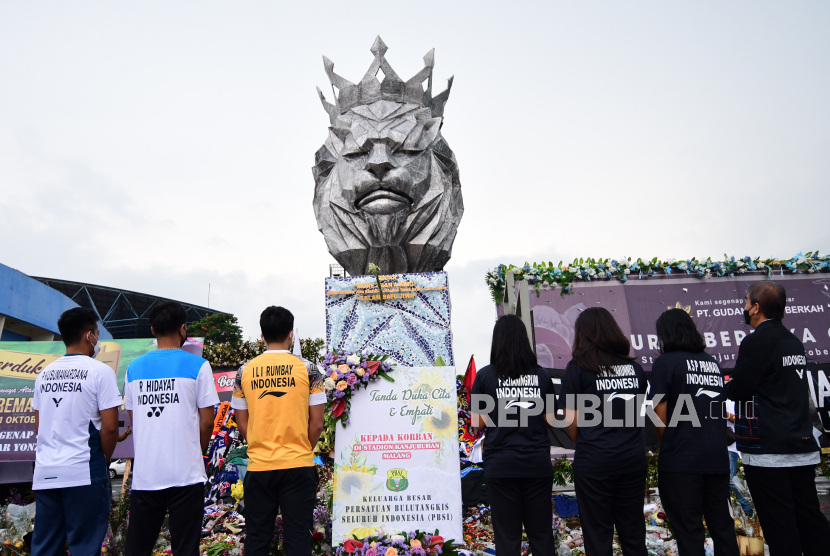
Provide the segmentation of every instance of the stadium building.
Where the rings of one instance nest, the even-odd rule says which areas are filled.
[[[53,341],[61,339],[57,326],[57,320],[64,311],[79,306],[93,309],[100,318],[102,339],[152,338],[148,317],[149,310],[156,304],[170,299],[115,288],[43,277],[31,277],[7,266],[0,264],[0,341]],[[195,321],[222,311],[181,302],[187,311],[189,321]]]

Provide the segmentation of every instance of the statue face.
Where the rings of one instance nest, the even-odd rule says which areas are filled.
[[[432,117],[430,109],[413,104],[381,100],[368,105],[356,106],[340,116],[330,130],[329,138],[317,154],[317,163],[314,168],[316,187],[314,205],[319,227],[325,236],[331,252],[351,275],[365,274],[369,263],[378,264],[384,273],[396,273],[440,270],[448,259],[457,222],[463,211],[454,156],[440,134],[441,117]],[[442,218],[454,218],[454,226],[442,226]]]

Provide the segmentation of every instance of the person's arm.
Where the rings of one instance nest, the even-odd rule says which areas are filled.
[[[210,407],[199,408],[200,430],[200,443],[203,454],[207,447],[213,432],[214,420],[214,406],[208,406]]]
[[[35,436],[37,436],[39,432],[39,412],[38,410],[34,410],[35,426]]]
[[[124,433],[121,433],[118,437],[118,443],[122,442],[127,439],[126,438],[132,434],[132,431],[131,426],[128,425],[128,426]]]
[[[237,372],[234,382],[234,386],[231,399],[231,408],[234,412],[234,419],[237,425],[237,429],[243,440],[247,441],[247,433],[249,418],[249,413],[248,406],[243,387],[243,379],[245,366],[243,365]]]
[[[660,420],[661,424],[655,423],[655,428],[658,440],[662,445],[662,441],[667,421],[668,406],[666,398],[669,394],[669,390],[675,371],[679,372],[678,379],[681,383],[686,381],[684,374],[687,363],[683,360],[682,364],[683,370],[678,370],[676,362],[671,364],[667,359],[672,356],[666,355],[662,355],[653,363],[651,378],[649,382],[649,394],[652,400],[665,400],[654,405],[653,412]]]
[[[487,378],[486,371],[483,369],[477,373],[470,393],[471,399],[470,427],[475,434],[479,434],[486,429],[486,421],[489,420],[489,413],[478,413],[472,409],[474,406],[481,409],[474,397],[478,398],[482,395],[486,394],[486,389],[485,382]]]
[[[247,442],[247,433],[249,418],[249,411],[246,409],[234,409],[234,418],[237,424],[237,428],[242,438]]]
[[[324,424],[324,420],[325,404],[317,404],[309,407],[309,419],[308,436],[312,449],[315,447],[321,435]]]
[[[568,423],[565,428],[567,433],[573,442],[576,443],[578,435],[578,427],[577,423],[578,419],[578,410],[572,409],[564,408],[564,417],[566,422]]]
[[[101,423],[100,436],[101,448],[107,460],[110,459],[118,441],[118,407],[113,407],[108,409],[100,410]]]
[[[197,398],[196,403],[199,412],[200,430],[200,441],[201,447],[203,454],[210,441],[214,427],[215,407],[220,403],[216,389],[212,371],[209,363],[205,361],[200,369],[196,383]]]
[[[101,419],[101,426],[100,433],[102,450],[107,460],[107,466],[117,444],[119,435],[118,418],[118,409],[124,403],[117,384],[116,375],[108,366],[98,363],[99,367],[95,369],[98,408]]]
[[[476,434],[481,432],[486,429],[486,424],[482,418],[480,414],[471,412],[471,417],[470,424],[471,422],[471,427]]]
[[[667,401],[662,401],[654,407],[654,412],[663,424],[659,425],[655,423],[655,428],[659,443],[662,443],[663,435],[664,434],[667,421]]]
[[[568,406],[576,403],[576,398],[581,392],[580,369],[574,362],[570,362],[566,367],[565,374],[563,378],[558,399],[558,405],[563,411],[563,416],[566,424],[564,429],[575,444],[578,436],[578,411],[573,407]]]

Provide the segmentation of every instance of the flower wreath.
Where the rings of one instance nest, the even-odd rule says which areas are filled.
[[[342,352],[335,350],[324,355],[320,369],[324,379],[323,384],[327,398],[324,428],[316,452],[326,454],[334,449],[335,428],[338,421],[345,428],[348,423],[352,397],[354,392],[381,378],[394,383],[394,379],[389,375],[393,365],[387,361],[388,355],[377,355],[347,351]]]
[[[437,529],[433,535],[416,530],[407,534],[370,536],[360,540],[356,537],[349,539],[335,549],[335,556],[345,556],[351,554],[358,556],[423,556],[429,554],[442,554],[448,556],[457,556],[458,552],[453,540],[444,540]]]
[[[740,258],[724,256],[724,261],[700,260],[693,258],[682,260],[670,259],[662,261],[655,257],[650,260],[625,256],[619,259],[576,259],[570,264],[536,263],[519,266],[501,264],[486,273],[485,280],[494,302],[499,305],[503,300],[506,272],[513,272],[515,281],[524,280],[537,290],[561,287],[561,296],[573,292],[573,285],[576,280],[588,281],[615,278],[624,284],[632,275],[642,279],[660,272],[671,274],[673,270],[696,278],[733,277],[749,271],[764,271],[771,280],[773,271],[793,273],[805,273],[825,272],[830,270],[830,255],[821,255],[817,251],[804,254],[800,252],[790,259],[766,259],[746,257]]]

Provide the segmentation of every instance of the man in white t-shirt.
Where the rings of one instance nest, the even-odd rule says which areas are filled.
[[[172,556],[198,556],[204,505],[204,484],[207,480],[202,454],[207,446],[213,427],[214,407],[219,401],[209,363],[202,358],[181,350],[187,338],[187,313],[181,304],[171,301],[154,305],[149,315],[151,330],[157,339],[159,349],[136,358],[129,365],[125,380],[125,407],[129,412],[133,430],[135,453],[129,525],[126,542],[126,556],[150,556],[168,510]]]
[[[118,436],[118,407],[122,402],[113,368],[94,359],[101,349],[97,314],[90,309],[77,307],[63,313],[57,323],[66,348],[66,355],[46,366],[36,378],[32,405],[35,411],[37,446],[33,485],[36,496],[36,519],[32,543],[32,553],[38,556],[63,556],[66,552],[66,542],[72,555],[99,555],[107,531],[111,493],[108,486],[107,462],[115,449]]]

